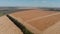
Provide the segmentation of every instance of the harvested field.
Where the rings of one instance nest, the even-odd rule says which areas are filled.
[[[14,18],[24,25],[30,30],[36,34],[45,34],[42,32],[44,32],[50,27],[54,25],[59,21],[60,21],[60,12],[56,12],[52,11],[51,12],[49,11],[37,10],[29,10],[29,11],[17,12],[9,15]],[[53,34],[55,33],[50,33]],[[59,30],[60,30],[60,29],[59,28]],[[56,32],[57,32],[57,31],[56,30]]]
[[[60,14],[58,15],[51,16],[47,17],[44,17],[44,18],[31,21],[27,22],[28,23],[32,25],[38,29],[42,31],[43,30],[44,30],[50,26],[51,26],[57,22],[60,21]],[[37,24],[37,25],[36,26],[36,24]]]
[[[59,22],[55,22],[57,23],[48,28],[44,31],[43,30],[43,34],[60,34],[60,21],[57,21]]]
[[[0,16],[0,34],[23,34],[19,28],[17,27],[15,26],[17,25],[12,24],[14,23],[10,21],[6,16],[2,16],[1,18]]]
[[[48,11],[38,10],[28,10],[30,11],[25,11],[13,13],[12,15],[18,18],[20,17],[22,19],[23,19],[23,21],[29,20],[40,16],[40,17],[53,14],[55,13],[59,13],[58,12],[50,11],[52,12]],[[18,16],[19,16],[19,17],[18,17]]]

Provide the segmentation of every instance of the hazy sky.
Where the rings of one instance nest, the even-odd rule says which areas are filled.
[[[0,0],[0,6],[21,6],[34,7],[60,7],[60,0]]]

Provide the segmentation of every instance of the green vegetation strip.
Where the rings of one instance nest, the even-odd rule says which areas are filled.
[[[32,32],[28,30],[25,26],[15,19],[8,15],[6,16],[19,28],[20,28],[23,33],[24,34],[34,34]]]
[[[5,13],[0,13],[0,16],[3,16],[4,14]]]

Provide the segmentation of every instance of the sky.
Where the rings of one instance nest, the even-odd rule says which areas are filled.
[[[0,0],[0,7],[7,6],[5,7],[10,6],[17,6],[22,7],[20,6],[25,7],[60,7],[60,0]]]

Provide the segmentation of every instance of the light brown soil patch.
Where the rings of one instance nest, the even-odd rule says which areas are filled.
[[[2,16],[1,18],[0,16],[0,34],[22,34],[21,30],[20,29],[16,27],[17,26],[13,24],[6,16]]]

